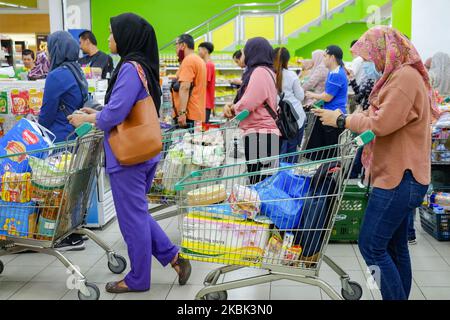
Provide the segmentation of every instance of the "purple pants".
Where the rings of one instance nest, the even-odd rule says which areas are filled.
[[[148,212],[148,207],[147,192],[149,191],[156,171],[157,163],[149,166],[129,168],[110,174],[111,186],[120,229],[128,248],[128,253],[131,264],[131,270],[125,278],[125,282],[129,288],[133,290],[146,291],[150,289],[151,281],[151,272],[152,254],[165,267],[171,262],[178,252],[178,248],[173,244],[159,225]]]

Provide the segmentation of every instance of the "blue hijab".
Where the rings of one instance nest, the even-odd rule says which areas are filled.
[[[65,31],[58,31],[51,34],[48,38],[48,49],[50,57],[50,70],[52,71],[60,67],[66,67],[72,72],[80,88],[83,99],[83,105],[88,99],[88,84],[84,74],[78,62],[80,48],[78,42],[73,38],[71,34]]]

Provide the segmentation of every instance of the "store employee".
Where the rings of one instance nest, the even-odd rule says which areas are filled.
[[[82,67],[98,68],[102,69],[102,79],[108,79],[108,73],[111,77],[114,67],[112,57],[97,49],[97,41],[95,35],[91,31],[87,30],[79,35],[80,43],[80,47],[86,56],[80,59],[79,62]]]

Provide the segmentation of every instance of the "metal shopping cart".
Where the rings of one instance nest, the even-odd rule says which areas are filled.
[[[236,157],[243,156],[241,149],[241,134],[238,126],[241,121],[248,117],[249,111],[244,111],[233,119],[222,124],[217,125],[205,124],[189,129],[179,129],[176,127],[164,126],[163,131],[163,148],[152,187],[148,195],[149,203],[149,211],[157,221],[173,217],[178,215],[177,202],[177,193],[175,189],[176,183],[191,172],[209,167],[216,167],[224,164],[229,157]]]
[[[299,158],[298,164],[284,164],[279,162],[284,156],[263,159],[267,163],[271,163],[271,167],[258,172],[248,172],[246,168],[255,161],[207,169],[193,172],[178,183],[176,187],[180,195],[179,214],[179,225],[181,233],[181,250],[183,257],[196,261],[224,264],[225,266],[209,273],[204,282],[205,287],[196,295],[196,299],[215,300],[226,300],[228,290],[277,281],[285,279],[317,286],[334,299],[359,300],[362,296],[362,287],[357,283],[351,281],[349,275],[330,259],[325,253],[358,147],[368,143],[374,139],[374,134],[369,131],[355,138],[347,131],[341,135],[339,144],[318,149],[302,151],[295,153]],[[267,270],[265,275],[218,283],[221,276],[245,267],[249,267]],[[323,262],[330,266],[340,277],[342,284],[341,296],[327,283],[320,279],[320,267]],[[316,161],[312,154],[319,152],[329,156]],[[249,181],[260,181],[254,185]]]
[[[21,165],[15,169],[15,173],[5,172],[2,176],[1,188],[2,192],[2,201],[0,201],[0,256],[30,251],[54,256],[71,272],[73,280],[73,289],[78,289],[78,296],[80,300],[97,300],[101,294],[96,285],[89,282],[75,265],[62,254],[53,248],[63,239],[72,234],[86,235],[106,251],[108,258],[108,267],[114,273],[121,274],[126,268],[127,263],[125,259],[117,254],[91,231],[83,228],[83,224],[86,216],[90,192],[99,161],[102,149],[103,133],[98,131],[92,131],[90,124],[77,129],[79,136],[76,140],[56,145],[47,149],[8,155],[0,157],[1,168],[7,161],[13,161]],[[0,275],[5,268],[0,260]]]
[[[304,107],[306,112],[306,120],[304,133],[303,140],[301,145],[300,150],[306,150],[312,134],[315,125],[317,121],[317,117],[312,111],[312,109],[322,108],[324,104],[324,101],[319,101],[311,105],[308,105]]]

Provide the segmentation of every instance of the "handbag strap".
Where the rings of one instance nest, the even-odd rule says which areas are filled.
[[[266,102],[265,100],[264,105],[265,108],[274,120],[276,122],[278,120],[278,116],[275,111],[271,108],[267,101]],[[265,67],[263,67],[269,74],[274,82],[274,83],[276,87],[276,81],[269,69]]]
[[[134,61],[129,61],[133,64],[137,71],[143,85],[148,95],[151,96],[151,95],[148,88],[148,83],[146,75],[144,70],[140,64]]]

